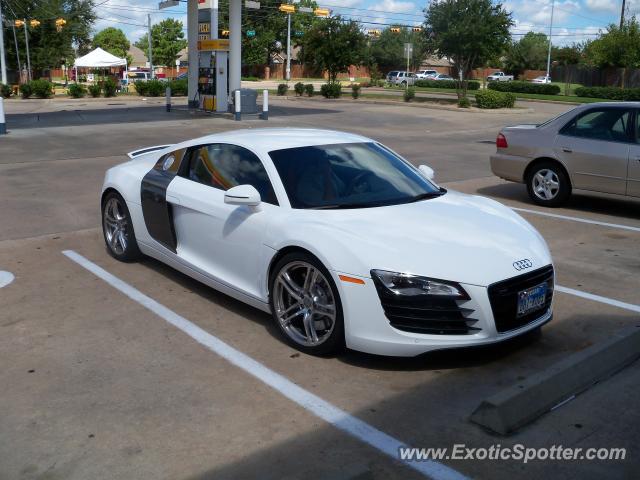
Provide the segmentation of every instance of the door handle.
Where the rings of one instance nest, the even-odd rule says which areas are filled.
[[[570,153],[572,153],[572,149],[565,147],[562,148],[563,152]]]

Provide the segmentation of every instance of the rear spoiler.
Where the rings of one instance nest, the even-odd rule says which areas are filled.
[[[147,154],[156,151],[162,150],[171,146],[173,145],[171,144],[167,144],[169,145],[161,145],[149,147],[144,148],[127,153],[127,156],[131,159],[133,159],[139,156]]]

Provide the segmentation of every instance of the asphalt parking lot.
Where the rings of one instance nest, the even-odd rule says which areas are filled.
[[[487,162],[497,131],[506,124],[539,122],[572,107],[537,103],[514,113],[474,113],[406,106],[332,101],[274,99],[269,122],[195,116],[179,108],[167,115],[161,102],[76,103],[48,102],[7,103],[9,135],[0,140],[0,270],[11,272],[16,279],[0,291],[0,479],[152,478],[157,479],[265,479],[330,478],[342,479],[433,478],[633,478],[640,465],[638,365],[634,364],[509,437],[496,437],[468,421],[471,413],[484,398],[550,367],[560,359],[604,340],[622,328],[638,324],[640,317],[640,202],[603,196],[575,195],[566,207],[549,211],[530,204],[523,186],[506,183],[492,176]],[[380,140],[416,164],[427,163],[436,170],[436,180],[448,188],[488,196],[515,208],[543,234],[553,253],[560,292],[556,294],[554,319],[541,333],[489,348],[436,353],[413,359],[392,359],[347,352],[333,359],[305,356],[283,344],[268,316],[214,291],[150,258],[135,264],[120,264],[106,254],[100,230],[99,193],[105,169],[123,161],[125,152],[146,146],[173,142],[239,127],[275,126],[318,127],[352,131]],[[368,443],[371,432],[380,432],[413,447],[516,445],[627,448],[625,461],[537,462],[448,460],[446,472],[430,462],[416,468],[399,461]],[[171,311],[163,315],[126,295],[62,253],[72,251]],[[226,359],[166,321],[170,317],[183,319],[258,363],[238,365],[236,352]],[[347,414],[327,422],[313,402],[304,406],[290,399],[299,388]],[[353,421],[365,422],[364,438],[344,432]],[[273,372],[286,380],[278,389],[268,386]]]

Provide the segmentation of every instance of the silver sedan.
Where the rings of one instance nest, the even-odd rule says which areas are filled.
[[[596,103],[580,106],[540,125],[517,125],[502,129],[496,140],[497,151],[491,158],[491,168],[494,174],[504,179],[525,184],[532,200],[538,204],[551,207],[559,206],[568,199],[574,189],[640,197],[640,102],[618,102],[614,103]]]

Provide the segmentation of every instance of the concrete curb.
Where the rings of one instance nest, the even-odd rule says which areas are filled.
[[[564,359],[547,369],[482,401],[470,417],[471,421],[497,434],[507,435],[557,407],[598,382],[610,376],[640,357],[640,324],[620,331],[604,342],[591,346]]]

